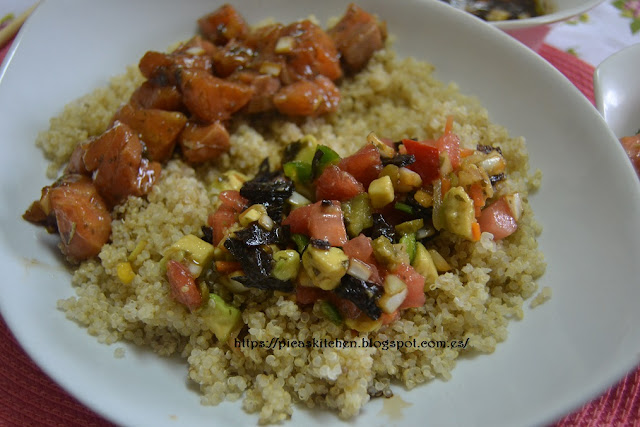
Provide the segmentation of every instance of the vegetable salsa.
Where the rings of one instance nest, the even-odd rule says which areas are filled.
[[[499,147],[478,145],[475,149],[462,149],[457,135],[453,133],[453,119],[449,118],[441,136],[435,140],[403,139],[395,142],[369,133],[358,152],[344,158],[309,135],[285,148],[281,166],[273,170],[265,158],[255,178],[247,179],[239,174],[220,189],[220,204],[203,228],[204,237],[187,236],[174,244],[167,255],[167,276],[175,299],[194,311],[204,304],[202,294],[208,292],[207,282],[219,281],[233,292],[241,293],[253,288],[295,295],[298,304],[306,305],[321,301],[323,313],[333,322],[361,332],[368,332],[394,321],[403,310],[424,306],[425,293],[441,273],[451,269],[446,259],[429,244],[438,233],[446,232],[465,240],[478,241],[482,232],[492,233],[494,240],[505,239],[517,229],[522,207],[519,193],[494,198],[494,185],[505,178],[506,163]],[[217,338],[225,339],[232,330],[226,330]]]

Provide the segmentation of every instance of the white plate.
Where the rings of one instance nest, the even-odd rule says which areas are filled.
[[[510,337],[491,355],[461,360],[449,382],[435,381],[407,393],[397,386],[394,391],[410,404],[399,421],[380,414],[382,399],[370,402],[354,424],[368,426],[395,423],[442,425],[521,425],[551,422],[604,390],[640,361],[640,288],[637,284],[637,256],[640,252],[640,185],[621,147],[613,149],[615,138],[600,115],[570,82],[537,55],[494,28],[440,2],[368,0],[362,6],[387,20],[390,31],[397,36],[397,51],[432,62],[440,79],[457,82],[462,92],[478,96],[490,112],[492,120],[527,138],[532,166],[544,171],[543,189],[531,199],[536,215],[545,228],[540,243],[549,267],[539,285],[553,287],[553,299],[510,325]],[[149,49],[162,49],[194,33],[196,18],[216,8],[211,0],[181,2],[152,0],[93,2],[79,0],[46,0],[24,26],[0,76],[0,127],[3,154],[0,158],[0,266],[0,310],[22,346],[41,368],[82,402],[117,423],[131,425],[169,425],[256,424],[257,418],[244,414],[238,401],[214,407],[200,406],[198,391],[188,382],[186,364],[128,346],[124,359],[113,358],[114,346],[103,346],[55,308],[57,299],[73,295],[70,279],[50,238],[19,217],[48,181],[44,175],[45,163],[33,140],[66,103],[104,84]],[[241,0],[235,4],[251,23],[270,15],[286,22],[313,13],[322,20],[342,13],[347,5],[341,1],[300,1],[272,0],[268,2]],[[296,409],[292,422],[320,425],[339,421],[334,414]]]
[[[503,30],[509,30],[522,29],[540,25],[546,25],[566,20],[586,12],[603,2],[603,0],[539,0],[552,12],[539,16],[530,18],[499,21],[492,22],[491,24]]]
[[[640,43],[628,47],[612,55],[603,61],[597,68],[594,74],[594,90],[596,105],[615,134],[619,138],[636,134],[640,128],[640,80],[637,75],[640,68]]]

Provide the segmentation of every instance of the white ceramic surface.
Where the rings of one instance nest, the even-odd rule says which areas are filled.
[[[543,188],[532,197],[532,206],[545,229],[539,241],[549,266],[539,285],[553,287],[553,299],[534,310],[525,309],[525,320],[510,324],[508,341],[500,344],[494,354],[460,360],[449,382],[437,380],[408,392],[397,386],[393,391],[409,404],[398,420],[382,410],[383,398],[369,403],[353,424],[367,427],[392,424],[517,426],[546,423],[572,410],[604,390],[640,361],[640,287],[636,284],[640,205],[640,185],[621,147],[598,112],[570,82],[537,55],[494,28],[439,2],[368,0],[361,5],[387,20],[400,55],[411,55],[433,63],[441,80],[458,82],[461,92],[478,97],[489,110],[491,119],[527,139],[532,167],[543,170]],[[240,402],[226,402],[217,407],[200,406],[198,390],[187,380],[187,366],[176,359],[163,359],[147,350],[125,345],[127,355],[120,360],[113,357],[115,346],[103,346],[56,309],[56,300],[74,294],[52,237],[21,220],[20,215],[48,181],[45,176],[45,161],[33,142],[38,132],[47,128],[49,118],[60,112],[66,103],[102,85],[149,49],[164,49],[172,43],[190,36],[195,30],[195,19],[217,7],[212,0],[185,1],[153,0],[90,2],[79,0],[46,0],[23,28],[0,74],[0,127],[2,131],[0,165],[0,263],[0,311],[19,341],[42,369],[84,403],[119,424],[141,426],[256,425],[257,417],[243,413]],[[343,13],[345,1],[268,1],[238,0],[235,5],[253,23],[269,15],[285,22],[313,13],[322,20]],[[320,425],[340,422],[333,413],[296,408],[290,425]]]
[[[586,12],[604,1],[602,0],[542,0],[543,4],[548,4],[551,12],[537,17],[522,19],[499,21],[491,22],[492,25],[503,30],[514,30],[527,28],[542,25],[546,25],[566,20]]]
[[[612,55],[603,61],[597,68],[594,74],[594,90],[596,105],[599,110],[617,137],[635,135],[640,128],[640,80],[639,76],[640,64],[640,43],[628,47]]]

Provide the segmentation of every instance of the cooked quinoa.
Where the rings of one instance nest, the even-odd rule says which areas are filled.
[[[432,77],[433,66],[413,59],[398,59],[390,49],[379,52],[364,71],[341,85],[342,101],[338,114],[293,122],[282,118],[259,122],[237,119],[232,124],[232,149],[215,163],[195,168],[174,157],[165,167],[161,177],[146,198],[132,197],[114,209],[111,242],[103,247],[98,258],[83,262],[72,275],[76,296],[58,302],[58,307],[103,343],[128,342],[148,347],[163,356],[178,354],[189,364],[189,378],[200,385],[203,405],[215,405],[223,401],[241,399],[244,410],[259,414],[260,423],[273,423],[288,419],[295,404],[334,409],[345,420],[358,414],[371,395],[389,393],[389,387],[403,386],[410,389],[435,378],[448,379],[459,355],[472,352],[491,353],[507,336],[508,320],[523,318],[523,302],[537,292],[536,280],[546,268],[535,238],[541,231],[528,204],[526,195],[540,184],[540,173],[529,175],[527,152],[522,138],[512,138],[503,127],[490,123],[488,113],[477,100],[461,95],[454,84],[443,84]],[[460,136],[462,146],[499,145],[508,164],[507,179],[496,184],[497,195],[519,192],[524,198],[524,211],[516,233],[497,243],[485,232],[475,244],[443,231],[432,243],[454,269],[440,276],[427,292],[426,306],[405,311],[402,318],[372,333],[358,334],[328,321],[316,308],[301,309],[290,296],[252,289],[246,294],[233,294],[219,285],[214,291],[242,310],[242,318],[248,328],[245,340],[269,342],[274,338],[306,341],[313,338],[320,340],[420,340],[468,341],[466,348],[387,349],[367,348],[232,348],[225,342],[218,342],[199,316],[172,299],[164,270],[159,262],[168,246],[187,234],[201,235],[200,228],[217,206],[214,182],[228,167],[251,175],[265,156],[276,162],[283,147],[309,133],[344,156],[361,147],[370,131],[389,138],[438,138],[449,115],[454,116],[454,132]],[[124,75],[114,79],[111,84],[67,106],[36,141],[51,161],[50,173],[54,176],[78,142],[104,131],[118,105],[126,100],[143,79],[134,67]],[[130,284],[120,282],[116,270],[134,251],[139,252],[131,263],[136,274]],[[542,302],[551,292],[544,290],[535,303]]]

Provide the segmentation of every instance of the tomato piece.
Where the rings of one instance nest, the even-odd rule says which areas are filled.
[[[309,218],[311,214],[314,209],[314,203],[309,205],[303,206],[291,211],[289,215],[283,220],[282,225],[289,225],[291,233],[309,235]]]
[[[346,255],[351,258],[355,258],[365,262],[372,262],[376,260],[373,256],[373,251],[370,237],[361,234],[355,238],[350,240],[343,246],[343,250]]]
[[[419,174],[422,179],[423,184],[427,184],[440,177],[440,166],[439,151],[437,147],[426,142],[416,141],[407,139],[403,139],[402,142],[408,154],[412,154],[415,158],[415,162],[407,167],[410,169]]]
[[[314,203],[315,208],[309,219],[309,229],[310,237],[314,239],[327,240],[331,246],[343,246],[348,240],[346,229],[344,223],[341,207],[339,202],[332,200],[330,204],[326,204],[322,201]]]
[[[296,288],[296,302],[303,305],[312,304],[316,302],[317,300],[326,298],[327,292],[319,288],[307,286],[300,286],[299,284]]]
[[[368,187],[373,180],[377,179],[379,174],[382,169],[382,163],[378,149],[372,144],[367,144],[355,153],[341,160],[338,167],[352,175],[356,180],[360,182],[363,186]]]
[[[333,200],[346,201],[365,191],[363,185],[359,182],[352,175],[345,171],[334,165],[327,166],[315,182],[316,190],[316,200]]]
[[[382,323],[382,325],[386,325],[392,323],[397,320],[400,316],[400,311],[399,309],[390,314],[386,313],[383,312],[380,317],[380,319]]]
[[[457,170],[460,166],[461,162],[460,147],[460,140],[458,136],[450,132],[449,132],[442,135],[436,142],[439,152],[445,152],[448,154],[453,170]]]
[[[517,223],[511,212],[508,204],[503,197],[494,202],[490,205],[483,209],[478,219],[481,231],[493,234],[495,240],[500,240],[512,234],[517,228]]]
[[[236,213],[229,207],[223,205],[214,213],[209,215],[207,223],[213,230],[213,239],[212,241],[213,245],[218,245],[221,240],[225,237],[227,229],[235,223],[236,219]]]
[[[331,303],[335,305],[338,310],[344,317],[352,319],[359,317],[362,312],[354,303],[348,300],[339,297],[332,292],[328,292],[328,299]]]
[[[227,190],[220,193],[219,199],[223,205],[228,207],[236,213],[240,213],[247,207],[248,201],[246,198],[242,197],[238,191],[232,190]]]
[[[171,289],[171,295],[175,300],[184,305],[191,311],[192,311],[202,304],[202,295],[192,276],[186,267],[174,260],[169,260],[167,264],[167,276]]]
[[[344,244],[343,249],[344,253],[350,258],[354,258],[359,260],[368,265],[371,269],[372,273],[368,280],[375,283],[382,284],[382,280],[380,276],[379,268],[375,259],[370,238],[362,234],[360,235]]]
[[[399,307],[399,309],[418,307],[420,307],[424,305],[426,301],[426,297],[424,291],[425,278],[415,270],[412,266],[402,263],[397,268],[394,274],[404,281],[407,286],[408,293],[404,301]]]
[[[345,226],[344,224],[342,210],[338,201],[333,200],[328,203],[321,201],[294,210],[282,222],[283,225],[289,225],[292,233],[304,234],[316,239],[328,241],[331,246],[343,246],[348,240]]]

